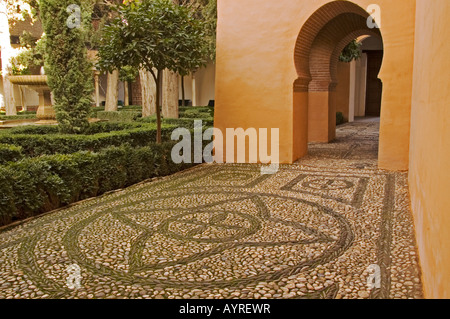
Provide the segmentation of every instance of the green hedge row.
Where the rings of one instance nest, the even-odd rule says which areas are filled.
[[[191,111],[193,110],[201,112],[209,112],[213,114],[214,112],[214,107],[204,106],[197,107],[183,106],[185,107],[181,106],[179,108],[179,112],[182,113],[187,111]]]
[[[118,110],[119,112],[124,111],[138,111],[142,112],[142,108],[141,106],[131,105],[129,106],[124,106],[120,107],[119,105]],[[98,113],[101,112],[105,111],[105,106],[100,106],[98,107],[92,107],[91,110],[91,117],[96,118]]]
[[[140,111],[128,110],[126,111],[115,112],[111,112],[103,111],[97,112],[97,118],[103,120],[107,120],[113,122],[132,122],[136,120],[137,119],[142,117],[142,112]]]
[[[57,127],[37,127],[31,126],[0,133],[0,143],[14,145],[22,147],[24,155],[31,157],[43,155],[62,154],[69,154],[81,151],[88,151],[97,152],[102,149],[111,146],[115,146],[128,145],[134,147],[140,147],[149,145],[156,141],[156,124],[125,125],[121,123],[119,124],[108,124],[93,126],[89,135],[81,135],[57,134]],[[178,126],[165,124],[162,128],[162,132],[163,140],[170,140],[171,133]],[[125,130],[116,131],[119,127],[125,127]],[[108,132],[96,132],[105,130]]]
[[[34,114],[26,114],[22,115],[18,115],[12,116],[0,115],[0,121],[15,120],[21,120],[36,119],[36,115]]]
[[[106,122],[98,122],[96,123],[92,123],[84,134],[85,135],[91,135],[101,133],[106,133],[115,131],[119,131],[133,129],[142,127],[144,125],[141,123],[128,123]],[[51,134],[59,134],[59,129],[57,125],[29,125],[25,126],[20,126],[8,129],[9,130],[0,131],[0,136],[2,133],[7,134],[28,134],[32,135]]]
[[[342,112],[337,112],[336,115],[336,125],[340,125],[345,123],[345,121],[344,116]]]
[[[194,127],[194,121],[197,120],[201,120],[204,128],[206,128],[213,127],[214,123],[214,119],[212,118],[181,118],[177,119],[162,119],[162,123],[165,125],[169,125],[174,126],[181,128],[193,129]],[[137,120],[137,123],[156,123],[156,118],[154,117],[145,117],[147,118],[142,118]]]
[[[88,198],[100,195],[106,192],[126,187],[150,178],[169,175],[192,166],[194,164],[174,164],[171,159],[171,151],[175,141],[159,145],[155,144],[147,147],[135,148],[127,146],[107,148],[98,153],[88,152],[80,152],[68,155],[60,154],[35,158],[29,158],[4,166],[0,166],[0,224],[4,225],[14,221],[30,217]]]
[[[0,165],[2,165],[9,162],[17,161],[23,158],[24,157],[22,148],[17,146],[4,144],[0,144]]]

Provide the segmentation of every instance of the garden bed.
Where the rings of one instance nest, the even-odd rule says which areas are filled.
[[[58,126],[28,126],[15,128],[0,132],[0,143],[18,146],[22,147],[25,155],[29,157],[33,157],[42,155],[63,154],[69,154],[81,151],[88,151],[97,152],[106,147],[126,145],[137,147],[147,146],[155,142],[157,133],[156,124],[148,123],[135,124],[117,123],[97,123],[91,124],[90,129],[87,133],[82,135],[66,134],[59,134]],[[162,130],[163,139],[170,140],[170,135],[177,125],[163,125]]]
[[[15,221],[38,215],[79,201],[129,186],[151,178],[166,176],[191,167],[196,164],[174,164],[171,158],[171,150],[176,143],[170,140],[171,133],[178,127],[193,128],[194,119],[181,119],[177,120],[166,120],[173,124],[162,123],[162,136],[164,143],[156,145],[156,124],[151,122],[117,123],[104,122],[91,124],[89,130],[84,135],[60,134],[57,126],[24,126],[0,131],[0,203],[0,225],[5,225]]]

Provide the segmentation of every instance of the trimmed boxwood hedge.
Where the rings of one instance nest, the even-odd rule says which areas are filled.
[[[24,112],[18,112],[17,115],[11,116],[6,116],[6,113],[4,112],[0,112],[0,121],[13,120],[21,120],[32,119],[36,119],[36,112],[22,111]]]
[[[24,157],[23,153],[22,148],[17,146],[4,144],[0,144],[0,165],[2,165],[8,162],[17,161],[23,158]]]
[[[114,123],[108,122],[91,124],[88,132],[84,135],[71,135],[59,134],[58,126],[26,126],[0,131],[0,226],[14,221],[37,215],[84,199],[97,196],[106,192],[126,187],[150,178],[169,175],[192,166],[193,164],[174,164],[171,159],[171,149],[176,142],[169,141],[172,131],[179,127],[193,128],[194,119],[165,119],[163,126],[163,139],[170,142],[159,145],[155,144],[157,126],[153,123]],[[203,119],[204,129],[213,124],[212,118],[209,122]],[[205,146],[210,141],[203,141]]]
[[[214,127],[214,118],[180,118],[178,119],[162,119],[162,123],[166,125],[174,125],[181,128],[193,129],[194,127],[194,121],[197,120],[201,120],[204,128]],[[137,120],[138,123],[156,123],[156,118],[152,117],[145,117],[147,118],[142,118]]]
[[[128,123],[106,122],[99,122],[95,123],[92,123],[84,134],[85,135],[90,135],[100,133],[104,133],[139,128],[143,126],[143,123]],[[29,134],[33,135],[48,134],[59,134],[59,130],[58,126],[54,125],[28,125],[26,126],[20,126],[8,129],[9,130],[0,131],[0,134],[4,133],[7,134]]]
[[[128,125],[120,123],[115,124],[92,125],[90,135],[57,134],[57,127],[46,127],[32,126],[9,130],[5,132],[0,133],[0,143],[14,145],[22,147],[24,154],[29,157],[33,157],[42,155],[61,154],[69,154],[81,151],[89,151],[96,152],[106,147],[115,146],[128,145],[134,147],[138,147],[150,145],[156,141],[156,125],[152,124]],[[165,124],[162,128],[162,135],[164,140],[169,140],[172,132],[179,125],[171,125]],[[118,131],[119,127],[127,129]],[[97,134],[96,130],[102,132]]]
[[[146,147],[136,148],[129,146],[113,147],[105,149],[97,153],[89,152],[79,152],[68,155],[60,154],[35,158],[28,158],[0,167],[0,224],[4,225],[16,220],[23,219],[56,209],[77,201],[100,195],[106,192],[126,187],[150,178],[169,175],[192,166],[195,164],[174,164],[171,159],[171,151],[175,142],[160,144],[155,144]]]
[[[97,112],[97,118],[102,120],[106,120],[114,122],[132,122],[136,120],[137,119],[142,117],[142,112],[140,111],[130,110],[127,110],[123,111],[119,111],[115,112],[103,111]]]

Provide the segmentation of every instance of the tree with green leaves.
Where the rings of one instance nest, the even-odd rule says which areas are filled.
[[[187,7],[174,4],[171,0],[142,0],[138,2],[132,2],[117,6],[118,15],[113,22],[104,28],[102,43],[99,49],[100,67],[109,71],[126,66],[147,70],[151,75],[156,83],[156,94],[157,142],[161,144],[161,94],[163,70],[167,69],[182,74],[197,69],[206,64],[207,45],[203,23],[194,17],[194,12]]]
[[[129,87],[130,83],[134,81],[137,77],[139,73],[139,70],[130,66],[123,66],[119,71],[119,78],[124,84],[124,106],[129,106]]]
[[[14,56],[10,40],[10,27],[14,25],[17,21],[21,21],[32,17],[34,11],[30,2],[32,1],[22,0],[0,0],[0,35],[1,65],[1,70],[3,81],[3,86],[5,106],[7,115],[16,115],[17,113],[13,92],[13,86],[9,80],[9,76],[13,74],[13,66],[11,61]]]
[[[349,63],[353,60],[358,60],[361,56],[361,48],[362,44],[358,42],[356,41],[358,40],[354,40],[348,44],[343,50],[339,58],[340,61]]]
[[[45,63],[45,70],[48,77],[48,84],[53,93],[55,104],[54,106],[61,133],[82,133],[88,128],[89,124],[88,120],[92,101],[93,84],[92,77],[92,66],[87,59],[87,49],[85,44],[86,36],[85,26],[91,24],[92,0],[39,0],[39,6],[40,16],[46,36]]]
[[[203,22],[205,29],[205,39],[207,42],[208,51],[207,56],[211,61],[215,61],[216,43],[217,15],[217,0],[174,0],[177,4],[190,7],[194,12],[195,17]],[[186,106],[185,103],[185,87],[184,78],[191,73],[189,72],[185,74],[180,74],[181,78],[182,106]]]
[[[45,33],[41,38],[36,40],[32,37],[31,33],[24,31],[20,38],[20,47],[21,49],[17,55],[11,58],[12,72],[13,75],[20,75],[31,74],[31,70],[36,69],[40,69],[44,65],[45,45]]]

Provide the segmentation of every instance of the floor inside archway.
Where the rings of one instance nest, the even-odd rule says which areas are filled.
[[[32,220],[14,228],[0,232],[0,298],[308,298],[422,298],[422,291],[405,173],[391,173],[377,169],[378,122],[363,123],[357,122],[338,127],[336,141],[331,144],[310,144],[310,155],[293,165],[283,165],[276,175],[261,175],[259,165],[203,165],[167,178],[134,186],[126,190],[83,202],[71,207]],[[73,264],[80,268],[80,289],[70,289],[67,283],[77,275],[66,271]],[[368,279],[372,273],[380,278],[379,287],[368,288]]]

